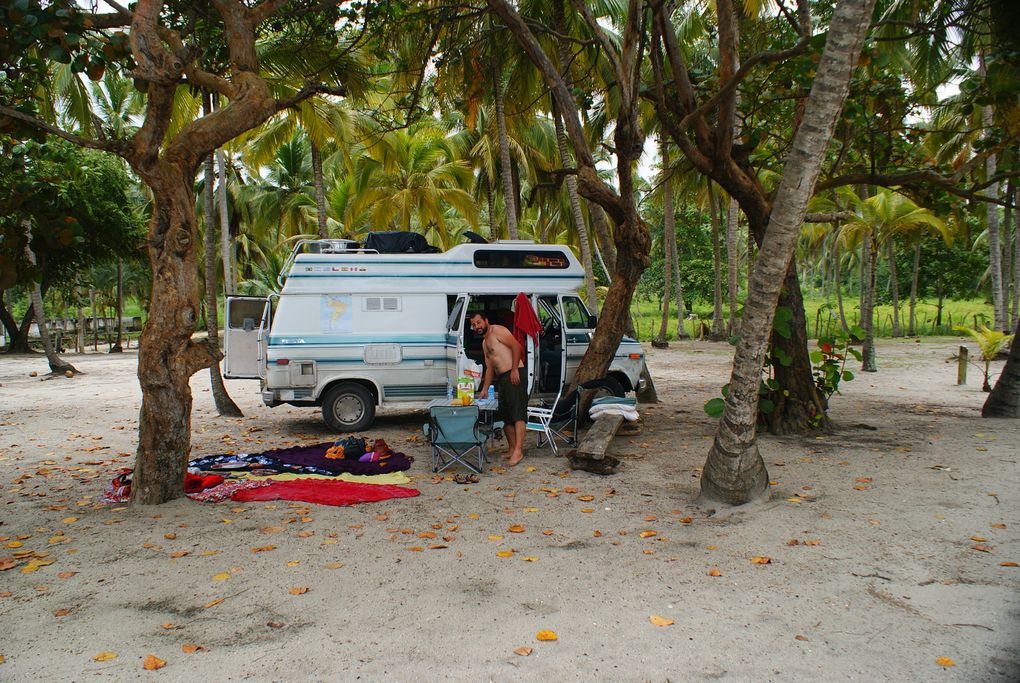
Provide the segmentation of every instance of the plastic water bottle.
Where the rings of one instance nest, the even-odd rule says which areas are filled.
[[[450,381],[448,379],[447,385],[447,389],[446,396],[448,400],[452,400],[454,397],[454,392],[453,387]]]
[[[493,401],[495,398],[495,388],[492,384],[488,387],[487,398],[489,401]]]

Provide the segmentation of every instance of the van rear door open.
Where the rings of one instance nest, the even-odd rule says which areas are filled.
[[[223,376],[232,379],[260,379],[263,375],[263,366],[266,355],[266,335],[268,335],[271,315],[271,306],[267,298],[259,297],[232,296],[226,298],[225,309]]]

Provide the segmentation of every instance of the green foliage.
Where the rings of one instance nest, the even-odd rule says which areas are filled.
[[[966,327],[956,325],[953,329],[959,332],[965,333],[972,337],[978,345],[981,355],[981,359],[985,361],[990,361],[995,359],[1001,351],[1007,347],[1014,335],[1005,333],[997,330],[992,330],[982,324],[979,331]]]
[[[10,147],[11,155],[0,158],[0,264],[0,288],[41,280],[45,286],[70,286],[80,281],[92,266],[138,255],[144,232],[143,219],[133,210],[128,191],[133,183],[122,163],[111,157],[58,140],[43,144],[27,141]],[[39,266],[31,270],[24,256],[25,221],[31,228],[31,244]]]
[[[853,372],[845,369],[847,358],[852,357],[858,361],[862,360],[862,353],[850,345],[853,338],[862,339],[865,332],[858,326],[853,326],[848,334],[841,329],[831,335],[820,337],[817,341],[818,350],[811,352],[810,357],[813,366],[812,370],[818,390],[827,401],[833,394],[838,393],[841,382],[854,380]]]

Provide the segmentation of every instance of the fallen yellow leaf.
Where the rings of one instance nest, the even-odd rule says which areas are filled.
[[[513,550],[506,550],[502,551],[497,551],[496,555],[501,558],[506,558],[511,557],[515,554]]]
[[[79,518],[78,517],[70,516],[72,517],[67,517],[61,520],[63,522],[61,523],[69,524],[77,522]]]
[[[300,565],[300,561],[296,560],[291,560],[293,561],[289,561],[286,563],[288,567],[295,567]]]
[[[594,500],[594,496],[590,495],[581,495],[583,496],[578,496],[577,500],[584,502],[589,502]]]
[[[948,667],[955,666],[955,661],[950,658],[946,657],[938,657],[935,661],[938,666]]]
[[[639,533],[639,537],[644,538],[648,538],[652,537],[657,536],[657,532],[652,530],[647,530]]]
[[[66,572],[61,572],[57,574],[58,578],[63,579],[67,579],[75,576],[78,572],[70,571],[64,571]]]
[[[337,562],[326,563],[325,568],[330,569],[338,569],[343,567],[345,565],[341,564],[343,563]]]
[[[500,535],[488,535],[488,540],[495,541],[502,540],[504,536]]]
[[[675,623],[673,620],[657,615],[652,615],[649,619],[651,624],[658,626],[669,626]]]
[[[708,575],[714,577],[718,577],[722,576],[722,572],[717,568],[713,567],[708,571]]]
[[[293,587],[289,589],[289,593],[293,595],[303,595],[309,591],[309,587]]]
[[[196,644],[182,644],[182,651],[185,653],[193,653],[201,651],[207,651],[206,647]]]
[[[591,508],[583,508],[579,510],[581,511],[579,512],[586,513],[593,513],[595,509]]]
[[[515,524],[508,528],[508,531],[514,533],[521,533],[525,531],[525,528],[519,524]]]
[[[975,541],[973,542],[983,543],[987,541],[987,538],[980,536],[974,535],[970,537],[970,540]]]
[[[166,661],[152,655],[148,655],[143,662],[143,669],[148,670],[157,670],[162,668],[166,665]]]
[[[231,578],[231,574],[228,572],[222,572],[213,576],[213,581],[223,581],[227,580]]]
[[[558,636],[554,631],[548,630],[540,630],[536,635],[536,639],[540,641],[558,641]]]
[[[162,624],[161,627],[166,630],[170,630],[174,628],[176,626],[172,623],[168,622]]]
[[[534,556],[524,556],[521,558],[523,561],[532,562],[537,562],[539,558]]]
[[[31,573],[37,571],[41,567],[53,564],[56,561],[52,559],[45,559],[33,558],[21,569],[21,573]]]
[[[169,533],[164,534],[164,538],[168,540],[172,540],[176,539],[176,533],[171,532]]]
[[[513,650],[514,653],[520,656],[526,656],[530,655],[533,651],[533,649],[525,646],[521,646]],[[529,469],[534,469],[533,467]]]
[[[1011,567],[1013,568],[1018,567],[1018,563],[1010,561],[1008,561],[1000,563],[1000,566],[1005,567]]]
[[[203,604],[203,608],[207,609],[215,606],[223,602],[226,598],[218,598]]]
[[[99,662],[111,660],[117,658],[118,654],[115,652],[109,651],[101,652],[93,657],[93,661],[99,661]]]
[[[253,547],[251,548],[251,552],[254,553],[266,552],[271,551],[276,549],[276,546],[272,545],[265,545],[267,546]]]
[[[170,557],[174,559],[177,559],[189,555],[188,551],[176,551],[171,553],[170,552]]]
[[[753,556],[750,561],[755,564],[771,564],[771,558],[764,556]]]

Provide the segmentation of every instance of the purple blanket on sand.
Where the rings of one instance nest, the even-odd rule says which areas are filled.
[[[267,459],[274,460],[289,466],[286,471],[294,471],[298,468],[308,468],[312,470],[325,470],[334,474],[348,473],[356,475],[373,475],[408,470],[414,459],[402,453],[394,453],[386,459],[375,462],[361,462],[350,459],[330,459],[325,457],[326,451],[333,445],[332,441],[318,444],[268,450],[257,454],[259,463],[252,463],[252,468],[261,468],[272,469],[272,465],[263,465]],[[190,463],[204,469],[205,461],[213,458],[203,458]],[[235,456],[236,460],[245,460],[244,456]],[[214,456],[218,459],[224,456]]]

